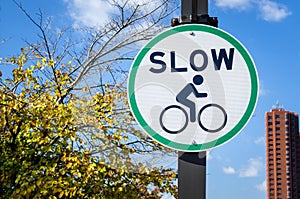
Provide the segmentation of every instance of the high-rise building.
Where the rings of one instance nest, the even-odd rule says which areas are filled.
[[[286,111],[282,108],[276,108],[266,113],[265,117],[266,131],[266,169],[267,199],[300,199],[300,141],[298,119],[298,115],[292,112]]]

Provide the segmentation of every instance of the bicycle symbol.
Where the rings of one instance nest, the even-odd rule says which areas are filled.
[[[212,133],[218,132],[224,128],[227,122],[227,114],[223,107],[217,104],[207,104],[201,108],[198,115],[198,121],[199,125],[204,131]],[[171,105],[167,107],[161,112],[159,119],[160,124],[163,130],[171,134],[177,134],[181,132],[187,127],[188,123],[188,114],[181,106],[175,105]],[[201,116],[204,110],[210,107],[214,107],[218,109],[222,112],[223,116],[223,121],[219,127],[212,129],[204,126],[203,122],[201,120]],[[184,126],[177,130],[171,130],[166,127],[163,123],[163,118],[166,112],[170,110],[171,109],[178,109],[182,111],[185,117]]]
[[[227,122],[227,114],[223,107],[217,104],[211,103],[207,104],[201,108],[198,114],[197,120],[200,127],[205,131],[210,133],[214,133],[219,131],[223,129],[225,126]],[[160,125],[165,132],[172,134],[177,134],[183,131],[187,126],[189,121],[188,118],[189,118],[188,114],[183,107],[182,107],[178,105],[171,105],[167,107],[161,112],[159,119]],[[193,84],[197,85],[201,85],[203,82],[203,77],[200,75],[196,75],[193,79],[193,83],[190,83],[185,86],[179,93],[176,97],[176,101],[186,106],[190,109],[190,122],[195,122],[196,120],[196,111],[195,102],[192,101],[186,98],[192,93],[194,94],[196,98],[203,98],[207,97],[207,93],[199,93]],[[163,118],[166,112],[170,110],[171,109],[176,109],[180,110],[183,114],[185,118],[184,125],[180,128],[178,130],[174,130],[168,129],[165,124],[164,126],[163,119]],[[217,108],[222,113],[223,117],[223,122],[216,128],[217,127],[213,128],[206,127],[202,121],[201,122],[201,117],[204,111],[209,108]]]

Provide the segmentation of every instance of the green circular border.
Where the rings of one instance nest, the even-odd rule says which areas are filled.
[[[236,39],[231,35],[225,31],[206,25],[192,24],[190,25],[184,25],[175,27],[165,31],[161,33],[148,42],[140,51],[136,57],[131,67],[129,75],[128,84],[128,97],[131,109],[137,121],[140,125],[148,134],[151,137],[163,145],[170,148],[181,151],[186,151],[190,152],[203,151],[216,147],[228,141],[240,132],[245,126],[247,124],[253,113],[258,99],[258,78],[256,68],[254,63],[250,55],[243,45]],[[234,128],[224,135],[216,140],[201,144],[192,145],[177,143],[167,139],[156,132],[148,125],[142,116],[138,108],[135,97],[135,80],[138,68],[144,57],[152,47],[162,40],[171,35],[181,32],[185,32],[188,31],[200,31],[210,33],[218,36],[224,39],[233,45],[240,53],[244,59],[247,65],[250,74],[251,84],[251,94],[249,103],[247,108],[243,116]]]

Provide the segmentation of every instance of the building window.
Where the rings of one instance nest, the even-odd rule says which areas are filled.
[[[280,131],[280,127],[276,127],[276,131]]]
[[[285,123],[287,126],[289,124],[288,120],[286,120]]]
[[[270,115],[268,115],[268,120],[271,120],[272,118],[272,116]]]
[[[275,118],[275,119],[280,118],[280,115],[277,115],[276,113]]]

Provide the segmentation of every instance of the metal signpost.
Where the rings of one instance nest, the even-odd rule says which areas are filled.
[[[128,96],[131,109],[138,123],[150,137],[165,146],[179,151],[178,158],[178,183],[179,199],[206,199],[206,151],[225,143],[234,137],[243,129],[250,119],[254,111],[258,96],[258,79],[255,65],[250,55],[243,45],[230,34],[217,28],[218,22],[217,18],[207,15],[208,0],[182,0],[182,11],[180,17],[172,19],[172,28],[164,31],[151,40],[140,50],[131,67],[128,83]]]
[[[206,199],[206,151],[202,151],[200,152],[178,152],[178,198],[181,199],[189,198],[192,199]],[[172,27],[178,25],[185,23],[201,23],[205,24],[210,25],[209,21],[214,21],[211,25],[217,27],[218,23],[217,18],[210,18],[208,14],[208,0],[181,0],[181,17],[177,20],[172,18],[172,22],[176,21],[176,25],[172,23]]]

